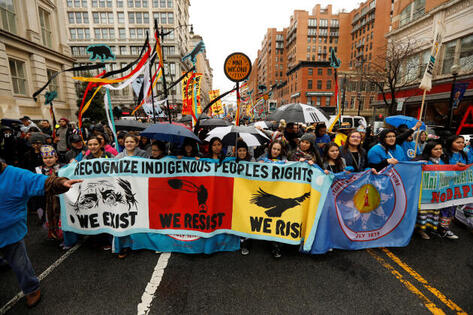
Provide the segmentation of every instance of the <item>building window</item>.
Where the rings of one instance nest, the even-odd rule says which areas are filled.
[[[312,89],[313,87],[313,81],[312,80],[308,80],[308,89]]]
[[[460,53],[459,62],[462,71],[469,71],[473,69],[473,35],[469,35],[461,39],[460,44]]]
[[[51,30],[49,18],[50,14],[46,11],[43,9],[39,8],[40,23],[41,27],[42,39],[43,46],[44,45],[51,48],[52,44],[51,39]]]
[[[123,8],[123,0],[116,0],[116,7],[119,8]]]
[[[323,74],[322,71],[323,71],[320,67],[318,70],[317,68],[317,73],[318,75],[322,75]]]
[[[313,75],[313,70],[314,69],[310,68],[308,70],[308,75]]]
[[[143,20],[142,13],[135,13],[135,18],[136,24],[143,24]]]
[[[332,75],[332,70],[333,69],[329,68],[327,70],[327,75]]]
[[[364,106],[364,98],[362,95],[359,99],[359,103],[358,106],[360,110],[363,110]]]
[[[322,80],[317,80],[317,89],[322,89]]]
[[[127,50],[127,46],[120,46],[120,55],[127,55],[128,51]]]
[[[78,29],[77,30],[77,39],[80,40],[84,40],[84,29],[80,28]]]
[[[456,41],[452,41],[445,44],[444,53],[443,65],[442,70],[442,74],[450,74],[451,72],[451,68],[454,64],[455,52],[457,41],[455,40]]]
[[[161,20],[161,24],[167,24],[167,14],[165,12],[161,12],[160,14]]]
[[[327,80],[326,84],[326,88],[329,89],[331,89],[331,80]]]
[[[21,61],[13,59],[9,59],[10,72],[12,79],[13,88],[14,94],[18,94],[25,95],[27,94],[27,83],[25,69],[25,63]]]
[[[355,103],[355,97],[353,97],[355,96],[351,97],[350,102],[350,108],[353,109],[354,109]]]
[[[316,98],[316,104],[317,106],[321,106],[321,98],[322,97],[318,96]]]
[[[325,104],[326,106],[330,106],[331,97],[329,96],[327,96],[326,99],[326,103]]]
[[[49,85],[48,86],[49,91],[52,92],[52,91],[56,91],[59,96],[59,88],[58,84],[57,71],[51,70],[52,69],[47,69],[47,73],[48,81],[51,80]],[[52,81],[51,78],[54,77],[54,78]]]
[[[168,24],[174,24],[174,17],[172,12],[168,13]]]
[[[130,39],[136,39],[136,29],[130,28],[129,31]]]
[[[119,33],[119,39],[125,39],[126,37],[126,35],[125,28],[120,28],[118,29]]]
[[[117,12],[117,16],[118,22],[119,24],[123,24],[125,23],[124,12]]]
[[[167,7],[169,8],[173,8],[173,0],[167,0]]]

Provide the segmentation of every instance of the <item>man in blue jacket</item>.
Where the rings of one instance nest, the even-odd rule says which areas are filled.
[[[66,192],[72,185],[82,180],[71,180],[61,177],[50,177],[40,174],[36,174],[26,170],[11,166],[9,166],[0,158],[0,253],[10,266],[15,273],[21,288],[26,297],[26,303],[28,307],[32,307],[38,304],[41,296],[39,288],[39,281],[35,274],[27,253],[24,241],[24,238],[27,232],[27,202],[30,197],[35,196],[40,196],[46,194],[60,194]]]

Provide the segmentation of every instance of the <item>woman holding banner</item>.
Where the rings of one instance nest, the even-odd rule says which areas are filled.
[[[430,239],[430,235],[427,233],[429,230],[435,233],[438,230],[439,220],[441,209],[427,209],[423,210],[419,209],[417,217],[416,226],[418,233],[423,239],[428,240]],[[436,141],[431,141],[426,144],[421,156],[420,156],[415,160],[419,160],[426,161],[430,165],[443,165],[445,164],[441,158],[443,155],[443,149],[441,143]]]
[[[316,164],[322,167],[322,161],[320,156],[319,151],[315,146],[315,135],[306,133],[300,139],[296,150],[290,156],[289,161],[297,161],[302,162],[307,161],[311,165]]]
[[[129,133],[125,135],[124,142],[124,150],[115,157],[116,159],[120,159],[126,157],[136,157],[149,158],[149,156],[147,152],[139,148],[139,140],[137,136],[133,134]]]
[[[209,147],[209,153],[207,157],[211,159],[219,160],[221,162],[224,160],[225,156],[223,150],[223,142],[217,137],[215,137],[210,140]]]
[[[401,161],[406,161],[406,156],[403,149],[398,145],[396,143],[396,132],[391,129],[386,129],[381,131],[379,135],[379,141],[381,142],[373,146],[369,151],[367,156],[369,166],[376,169],[376,171],[379,171],[391,164],[394,165]]]
[[[101,140],[98,136],[91,136],[87,141],[87,145],[89,152],[84,158],[86,160],[101,158],[113,158],[112,154],[104,150]],[[110,250],[113,238],[112,235],[103,233],[98,235],[94,237],[95,244],[99,247],[102,247],[103,250]],[[77,237],[72,233],[64,233],[64,242],[65,246],[71,246],[71,243],[75,243],[77,241]]]
[[[446,139],[446,153],[443,160],[445,164],[456,165],[460,167],[464,167],[469,162],[468,160],[467,153],[463,151],[465,146],[464,139],[462,136],[453,135]],[[456,206],[441,209],[440,214],[440,226],[442,230],[442,236],[452,240],[458,239],[458,236],[453,233],[450,229],[450,225],[453,218],[455,214]]]
[[[135,157],[148,158],[149,156],[146,151],[139,148],[139,140],[137,136],[133,134],[129,133],[124,137],[124,150],[115,157],[117,159],[121,159],[127,157]],[[130,251],[130,247],[125,247],[120,250],[118,257],[120,259],[124,259],[129,255]],[[119,241],[120,237],[114,237],[113,243]]]
[[[268,148],[268,152],[264,154],[258,158],[258,162],[277,162],[284,163],[287,161],[286,152],[286,147],[283,141],[279,140],[274,140],[269,144]]]
[[[366,151],[362,147],[362,136],[360,132],[354,130],[349,132],[347,136],[347,140],[340,150],[340,155],[344,158],[346,163],[347,169],[353,172],[359,172],[363,171],[368,167],[367,162],[367,155]]]

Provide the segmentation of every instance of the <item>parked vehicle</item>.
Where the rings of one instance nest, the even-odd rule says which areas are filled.
[[[350,126],[355,128],[359,126],[359,125],[363,125],[365,127],[367,126],[367,122],[364,116],[354,116],[346,115],[342,115],[341,118],[341,123],[347,122],[351,125]],[[330,126],[332,124],[336,117],[336,115],[331,115],[330,118],[328,125]]]

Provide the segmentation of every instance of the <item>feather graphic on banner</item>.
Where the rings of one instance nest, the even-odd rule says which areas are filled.
[[[432,87],[432,78],[433,72],[435,65],[436,59],[440,50],[442,44],[443,38],[445,31],[445,24],[443,20],[438,20],[436,24],[433,42],[433,45],[429,61],[425,70],[424,75],[421,81],[419,88],[425,91],[430,91]]]

